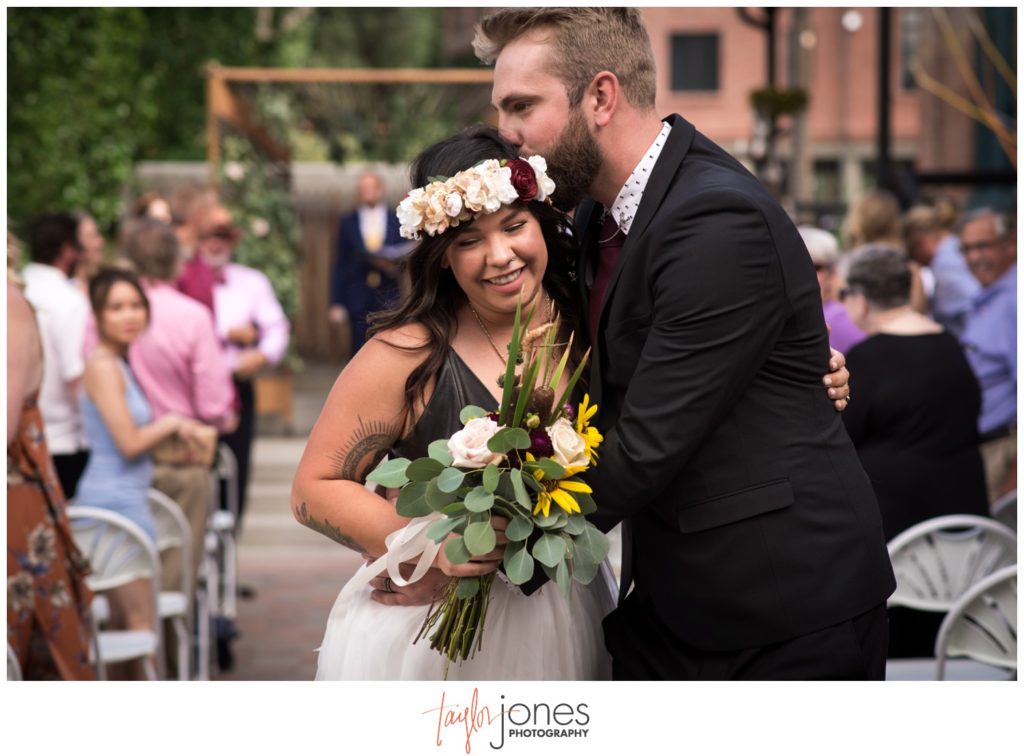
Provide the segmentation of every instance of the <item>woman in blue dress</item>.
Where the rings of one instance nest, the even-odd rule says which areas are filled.
[[[158,443],[176,434],[188,440],[198,426],[193,420],[169,413],[155,421],[149,404],[133,376],[127,360],[129,346],[145,330],[149,320],[149,304],[135,274],[121,269],[101,270],[91,281],[89,294],[97,325],[99,340],[86,363],[81,400],[85,428],[91,452],[76,494],[76,504],[105,508],[125,516],[140,527],[156,542],[155,528],[147,501],[147,491],[152,483],[153,467],[150,452]],[[140,579],[108,592],[112,627],[134,630],[152,630],[155,626],[151,579]],[[133,671],[121,670],[133,677]]]

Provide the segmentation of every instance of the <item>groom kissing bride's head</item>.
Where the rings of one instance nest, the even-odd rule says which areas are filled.
[[[501,133],[525,155],[542,153],[548,161],[549,171],[559,189],[556,204],[566,211],[574,210],[599,182],[609,180],[603,174],[617,147],[617,125],[609,122],[610,106],[654,115],[656,86],[654,56],[639,10],[632,8],[509,8],[487,17],[480,22],[473,44],[478,59],[496,67],[491,101],[499,113]],[[612,93],[607,78],[595,75],[614,71],[618,88]]]

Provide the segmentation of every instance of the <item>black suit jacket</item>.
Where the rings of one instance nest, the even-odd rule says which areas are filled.
[[[597,467],[587,474],[599,507],[595,521],[606,531],[623,518],[632,517],[634,589],[650,596],[654,610],[677,637],[699,649],[726,650],[764,646],[836,624],[882,603],[895,586],[874,494],[850,440],[821,383],[830,355],[815,271],[800,236],[780,206],[747,170],[678,115],[668,118],[673,128],[650,178],[601,307],[592,361],[590,394],[600,407],[596,421],[606,438]],[[603,207],[585,203],[576,216],[582,239],[580,279],[586,302],[596,258],[596,239]]]

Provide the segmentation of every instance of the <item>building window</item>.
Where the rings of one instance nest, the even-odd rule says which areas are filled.
[[[830,159],[815,160],[813,166],[813,186],[812,195],[815,202],[824,203],[834,203],[841,200],[841,181],[840,164],[838,160]]]
[[[671,87],[675,91],[716,91],[719,87],[719,34],[678,34],[671,37],[672,71]]]
[[[914,76],[913,69],[918,60],[920,44],[922,17],[922,9],[916,8],[902,8],[900,12],[900,53],[901,57],[900,68],[902,89],[907,90],[917,89],[917,84]]]

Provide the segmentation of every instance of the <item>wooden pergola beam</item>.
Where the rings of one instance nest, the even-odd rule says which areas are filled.
[[[314,68],[302,69],[225,67],[217,66],[217,76],[226,81],[240,81],[256,83],[288,82],[293,83],[350,83],[375,84],[490,84],[493,80],[493,70],[488,68],[474,69],[417,69],[413,68],[375,69]]]

